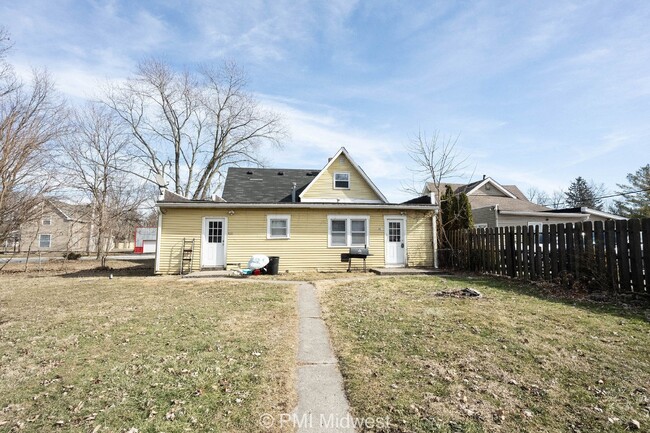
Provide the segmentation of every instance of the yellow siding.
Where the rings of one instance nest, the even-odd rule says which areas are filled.
[[[410,211],[407,214],[407,262],[408,266],[432,266],[433,262],[432,233],[432,212]]]
[[[235,215],[228,215],[227,210],[193,209],[167,208],[162,216],[159,268],[159,273],[179,273],[181,251],[183,238],[195,238],[195,248],[193,270],[200,270],[202,220],[206,217],[225,217],[228,223],[226,263],[239,263],[245,267],[251,255],[257,253],[280,257],[280,272],[316,269],[321,270],[345,270],[348,264],[340,262],[340,254],[349,252],[347,247],[328,248],[328,215],[360,215],[369,217],[369,249],[372,255],[367,261],[368,267],[384,267],[384,215],[394,215],[400,212],[387,210],[283,209],[234,209]],[[409,266],[432,266],[431,223],[431,212],[419,211],[409,211],[407,217],[407,262]],[[290,239],[266,239],[268,214],[291,215]],[[353,260],[353,267],[361,264],[361,260]]]
[[[309,188],[309,190],[302,197],[305,199],[341,199],[342,201],[361,200],[382,200],[365,180],[361,174],[352,164],[344,154],[341,154],[320,176]],[[334,189],[334,173],[338,172],[346,172],[350,174],[350,189]]]

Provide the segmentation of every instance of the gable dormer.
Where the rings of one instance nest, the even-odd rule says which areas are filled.
[[[300,195],[300,201],[305,202],[340,202],[371,203],[387,203],[387,200],[365,173],[353,160],[345,148],[341,148],[305,189]]]

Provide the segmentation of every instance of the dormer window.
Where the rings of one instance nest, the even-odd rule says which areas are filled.
[[[334,188],[337,189],[349,189],[350,187],[350,181],[349,177],[350,177],[349,173],[338,172],[334,174]]]

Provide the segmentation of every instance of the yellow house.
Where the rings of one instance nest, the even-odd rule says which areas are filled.
[[[245,266],[253,253],[279,257],[279,272],[310,270],[345,270],[349,264],[341,256],[358,247],[367,248],[371,255],[366,258],[368,267],[433,267],[435,259],[435,231],[438,208],[428,200],[398,204],[390,203],[345,149],[341,148],[321,170],[240,168],[229,168],[222,196],[209,200],[190,200],[166,190],[158,201],[159,215],[155,271],[164,274],[179,273],[185,255],[185,269],[198,270]]]

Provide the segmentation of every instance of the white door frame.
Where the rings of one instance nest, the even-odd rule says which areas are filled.
[[[385,258],[384,262],[386,267],[405,267],[407,263],[407,226],[406,224],[407,220],[406,216],[402,215],[384,215],[384,234],[385,254]],[[403,264],[395,263],[387,263],[388,253],[388,244],[389,246],[388,238],[389,234],[388,225],[389,220],[400,220],[402,229],[402,238],[404,245]]]
[[[206,229],[208,220],[219,220],[223,221],[223,230],[222,234],[223,246],[223,253],[224,261],[223,266],[225,269],[227,262],[227,243],[228,225],[228,221],[227,217],[221,216],[208,216],[202,218],[201,239],[200,262],[200,266],[201,268],[205,267],[204,262],[204,248],[208,245],[207,238],[207,233]],[[218,267],[219,265],[215,265]]]

